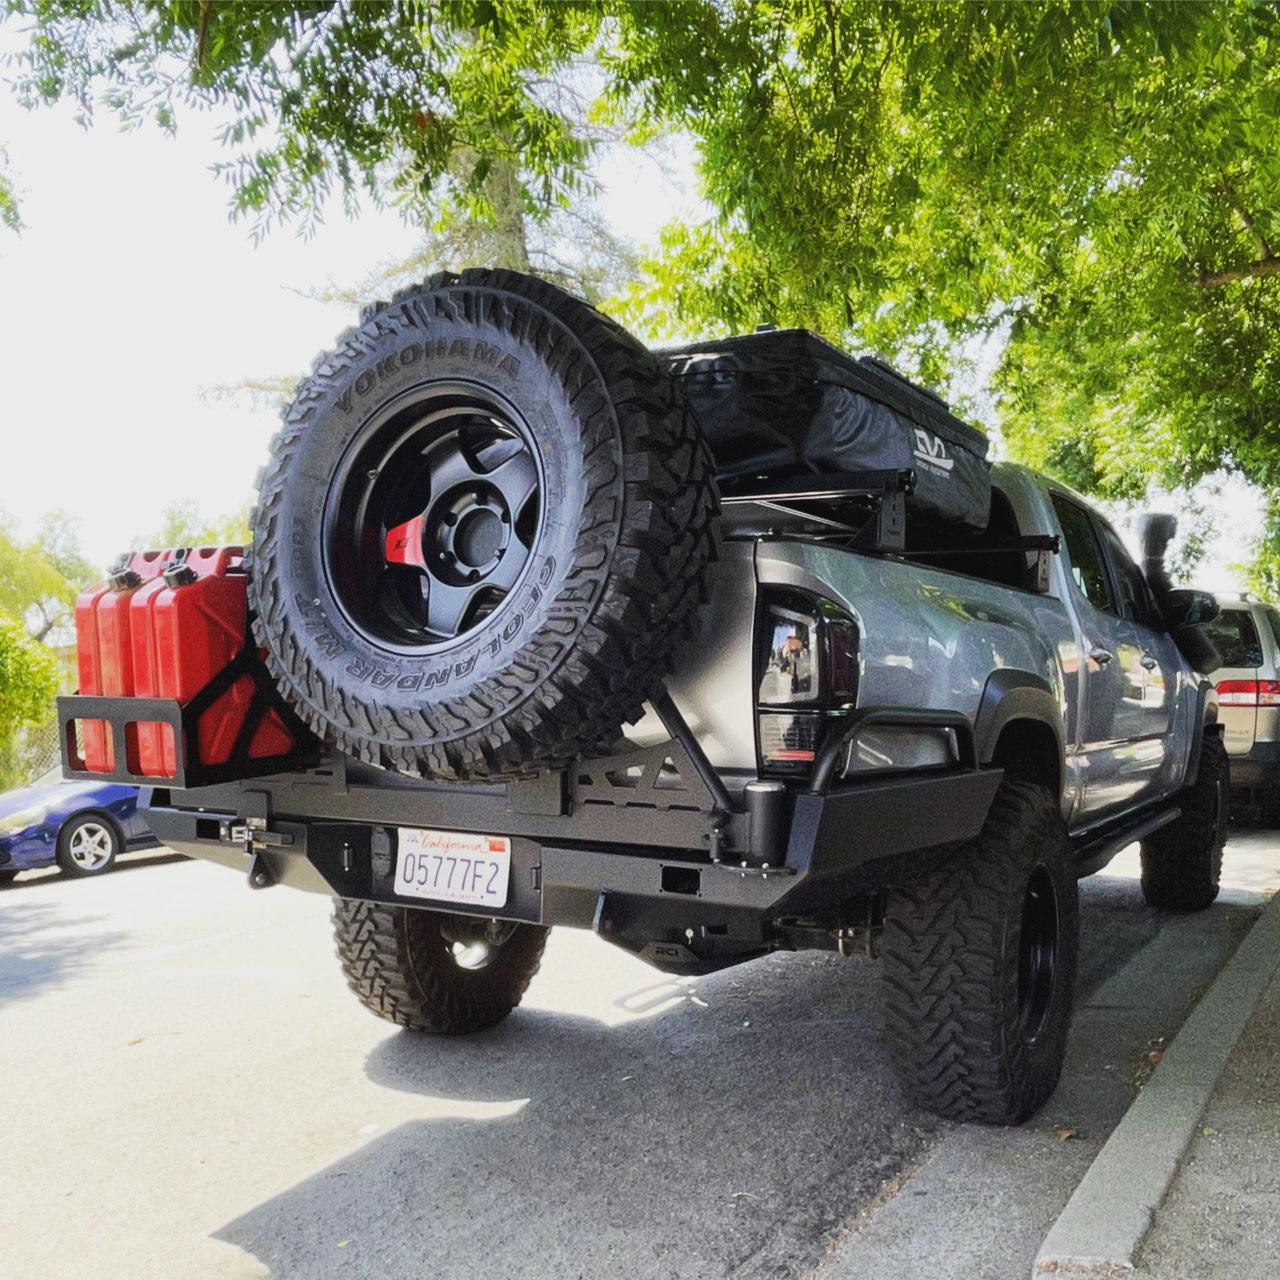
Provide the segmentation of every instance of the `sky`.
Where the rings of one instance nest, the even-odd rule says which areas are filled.
[[[209,167],[232,154],[215,140],[215,118],[194,112],[180,115],[176,139],[151,126],[123,133],[105,108],[87,133],[67,105],[25,112],[0,84],[0,145],[8,154],[7,174],[18,189],[25,228],[18,237],[0,228],[0,510],[16,520],[20,536],[31,537],[42,513],[61,507],[80,521],[81,544],[91,562],[102,565],[162,523],[162,510],[178,499],[195,499],[207,518],[231,513],[249,498],[278,420],[274,409],[254,406],[246,395],[220,399],[208,393],[248,378],[300,374],[356,317],[346,304],[323,304],[304,295],[327,284],[356,285],[378,266],[408,256],[419,237],[395,212],[366,209],[350,222],[335,201],[315,238],[301,239],[286,225],[254,246],[248,223],[228,221],[228,189]],[[652,237],[682,197],[681,189],[642,161],[612,170],[610,215],[622,235]],[[0,54],[14,43],[11,31],[0,25]]]
[[[228,222],[225,192],[207,169],[220,154],[207,116],[181,122],[177,141],[151,127],[124,134],[105,116],[86,133],[61,106],[26,114],[0,88],[0,134],[26,226],[19,237],[0,229],[0,369],[6,390],[0,401],[0,504],[29,536],[42,512],[61,507],[80,519],[82,544],[90,559],[103,564],[139,534],[160,526],[162,509],[178,498],[195,498],[206,516],[227,513],[246,501],[276,422],[272,410],[254,410],[245,397],[211,400],[206,392],[253,376],[300,373],[349,320],[345,309],[308,300],[302,293],[331,279],[352,284],[382,260],[408,253],[417,238],[394,214],[367,212],[357,224],[335,215],[313,240],[301,240],[286,229],[254,248],[246,225]]]
[[[253,495],[255,477],[277,425],[276,412],[243,395],[221,399],[209,393],[251,378],[300,374],[355,318],[348,305],[319,303],[306,294],[329,283],[356,285],[378,266],[407,256],[419,237],[395,212],[369,209],[350,221],[335,201],[317,235],[303,240],[286,225],[254,245],[248,223],[228,220],[228,189],[209,169],[232,154],[216,141],[216,118],[191,111],[180,115],[176,139],[150,125],[125,133],[105,108],[89,132],[76,123],[71,106],[23,110],[0,84],[0,146],[8,152],[7,174],[18,190],[25,229],[17,236],[0,227],[0,508],[17,523],[19,536],[31,537],[42,513],[61,508],[78,521],[82,548],[100,567],[160,525],[167,505],[192,498],[209,519],[233,512]],[[674,177],[645,160],[615,163],[607,172],[605,208],[617,232],[642,242],[691,201],[687,187],[690,158],[676,155]],[[1234,486],[1221,501],[1221,536],[1195,580],[1217,590],[1239,585],[1228,566],[1242,558],[1257,527],[1257,501]],[[16,43],[12,26],[0,25],[0,56]]]

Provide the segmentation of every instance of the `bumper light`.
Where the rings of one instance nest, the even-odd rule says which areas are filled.
[[[762,765],[770,771],[805,774],[814,760],[820,731],[825,719],[818,713],[771,713],[762,711],[758,718],[759,745]]]

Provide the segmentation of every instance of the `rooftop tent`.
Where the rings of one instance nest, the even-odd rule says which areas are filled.
[[[907,514],[981,531],[987,526],[991,494],[986,435],[950,413],[945,402],[872,357],[852,358],[807,329],[765,331],[669,349],[661,352],[684,387],[714,455],[720,479],[915,469],[916,490],[907,498]]]

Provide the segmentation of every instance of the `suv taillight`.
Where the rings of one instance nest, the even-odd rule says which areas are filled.
[[[832,602],[791,592],[771,593],[766,597],[757,631],[757,676],[756,681],[757,743],[762,774],[807,774],[822,743],[827,718],[855,701],[857,683],[857,629],[851,617]]]
[[[1220,705],[1240,707],[1280,707],[1280,681],[1272,680],[1222,680],[1217,685]]]

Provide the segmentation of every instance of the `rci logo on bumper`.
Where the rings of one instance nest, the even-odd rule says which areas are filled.
[[[912,454],[927,467],[944,472],[952,471],[954,460],[948,456],[945,443],[941,438],[917,426],[914,430],[916,443]]]

